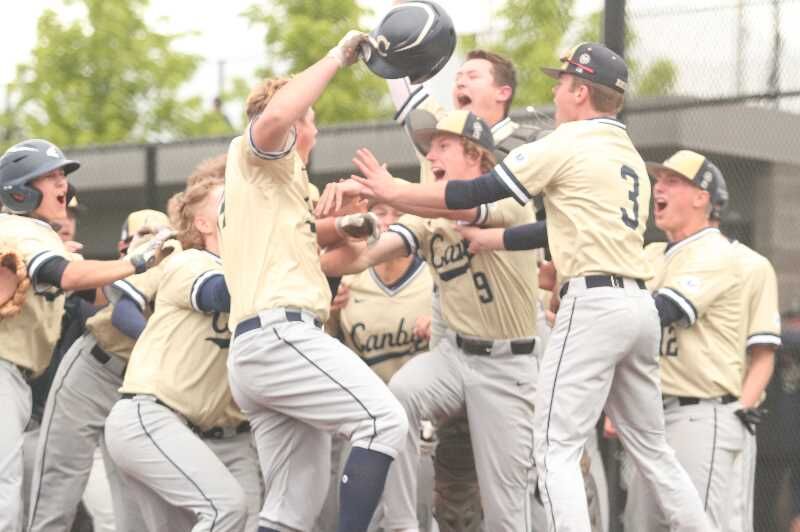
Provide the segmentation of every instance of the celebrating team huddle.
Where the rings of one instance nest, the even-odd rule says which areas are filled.
[[[112,528],[118,531],[401,532],[606,532],[610,518],[604,465],[598,450],[597,425],[619,437],[632,470],[624,522],[630,531],[751,531],[756,430],[763,414],[759,408],[780,342],[776,278],[768,260],[719,232],[719,219],[729,199],[722,171],[702,154],[682,149],[663,162],[644,162],[617,116],[623,105],[629,74],[624,59],[600,43],[580,43],[542,73],[555,79],[553,129],[518,125],[508,117],[517,84],[514,66],[500,55],[484,50],[469,51],[454,80],[451,111],[435,100],[424,83],[441,69],[456,45],[450,17],[433,1],[397,2],[371,34],[351,30],[326,56],[292,78],[264,80],[247,99],[248,126],[226,152],[200,164],[163,211],[140,210],[125,217],[117,261],[84,260],[77,244],[57,233],[78,198],[67,177],[81,166],[48,140],[25,140],[0,157],[0,395],[6,411],[0,436],[0,532],[70,531],[100,451],[113,506]],[[313,106],[338,73],[361,59],[388,83],[399,121],[420,161],[419,184],[395,177],[367,146],[354,153],[354,176],[329,184],[320,196],[306,170],[317,137]],[[31,389],[46,370],[54,375],[34,425]],[[652,194],[655,223],[669,241],[644,245]]]

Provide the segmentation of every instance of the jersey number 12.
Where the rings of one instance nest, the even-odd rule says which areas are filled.
[[[621,168],[621,178],[627,181],[628,179],[632,180],[632,188],[627,195],[632,204],[632,208],[633,216],[629,215],[628,211],[623,207],[620,208],[623,223],[631,229],[637,229],[639,222],[638,223],[639,205],[638,199],[639,193],[639,177],[634,170],[627,166],[623,165]]]

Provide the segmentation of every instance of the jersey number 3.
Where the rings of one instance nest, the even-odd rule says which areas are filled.
[[[632,180],[633,185],[628,194],[628,198],[632,203],[633,216],[629,215],[628,211],[623,207],[620,208],[622,220],[625,225],[631,229],[637,229],[639,224],[638,220],[639,208],[639,177],[634,170],[627,166],[623,165],[621,168],[621,178],[627,181],[628,179]]]

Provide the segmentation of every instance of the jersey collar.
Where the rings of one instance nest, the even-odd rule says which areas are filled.
[[[596,117],[588,119],[588,120],[603,124],[614,126],[622,129],[626,131],[626,125],[621,122],[613,117]]]
[[[406,271],[399,279],[389,285],[384,284],[372,266],[369,270],[369,274],[377,285],[389,296],[394,296],[410,283],[425,266],[424,261],[417,255],[414,256]]]
[[[706,236],[714,233],[721,234],[719,229],[714,227],[706,227],[679,241],[670,243],[669,242],[665,248],[665,256],[669,257],[687,245]]]
[[[491,129],[492,134],[495,135],[496,133],[512,123],[511,119],[507,116],[492,126]]]

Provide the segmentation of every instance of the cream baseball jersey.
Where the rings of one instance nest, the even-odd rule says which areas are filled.
[[[342,281],[350,287],[350,299],[339,315],[339,329],[343,342],[358,355],[386,382],[412,356],[429,348],[427,340],[415,336],[413,332],[417,317],[430,315],[433,283],[430,273],[423,260],[415,256],[406,272],[396,281],[390,285],[384,283],[372,267],[358,274],[344,277]]]
[[[410,254],[419,252],[434,272],[434,279],[440,294],[444,321],[454,330],[462,334],[489,339],[510,339],[535,336],[536,308],[538,285],[535,251],[514,252],[500,251],[472,254],[468,250],[468,243],[454,230],[454,222],[442,219],[426,219],[406,214],[389,230],[401,235]],[[529,223],[535,220],[532,210],[516,205],[512,199],[506,199],[494,207],[494,216],[507,220],[513,225]]]
[[[245,133],[231,142],[227,159],[224,197],[219,218],[222,257],[231,299],[230,327],[233,331],[240,321],[256,315],[258,311],[284,307],[300,308],[313,313],[324,321],[328,318],[331,296],[329,285],[320,267],[315,221],[310,202],[308,176],[303,163],[294,148],[294,135],[290,135],[289,144],[283,152],[268,153],[260,151],[252,142],[249,126]]]
[[[643,237],[649,212],[651,186],[644,162],[632,143],[623,124],[612,118],[598,118],[564,123],[540,140],[517,147],[493,169],[493,174],[521,204],[527,203],[536,194],[543,193],[551,255],[558,271],[565,279],[591,274],[613,274],[645,280],[653,275],[643,253]]]
[[[0,320],[0,358],[4,359],[32,371],[35,376],[41,374],[49,364],[56,343],[60,333],[65,298],[61,290],[45,285],[37,285],[32,282],[20,313],[12,318]],[[0,235],[5,245],[21,254],[25,261],[29,277],[34,280],[40,267],[53,257],[62,257],[69,260],[80,258],[67,251],[58,235],[48,223],[33,218],[3,213],[0,217]]]
[[[709,227],[664,248],[663,258],[650,285],[656,293],[666,296],[676,304],[687,317],[684,323],[673,324],[663,330],[661,342],[661,382],[663,394],[705,398],[717,397],[728,394],[739,397],[744,373],[745,361],[739,329],[743,318],[741,272],[732,245],[717,229]]]

